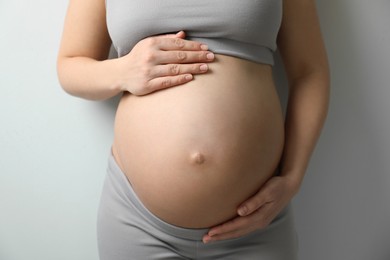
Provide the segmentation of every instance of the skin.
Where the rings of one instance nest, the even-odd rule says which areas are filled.
[[[232,218],[236,215],[236,209],[241,202],[249,198],[272,174],[280,159],[283,147],[284,131],[282,111],[272,78],[272,68],[268,65],[256,63],[234,57],[216,54],[215,60],[208,64],[210,70],[207,74],[195,75],[194,80],[178,87],[174,87],[143,96],[124,94],[121,99],[116,113],[114,131],[113,154],[118,164],[145,206],[158,217],[171,224],[188,228],[208,228]],[[201,164],[194,163],[194,157],[199,159],[201,154],[205,161]]]
[[[128,92],[138,95],[145,95],[161,89],[183,84],[192,80],[194,75],[205,73],[208,69],[207,62],[213,61],[215,55],[207,50],[207,46],[197,42],[179,39],[185,37],[185,33],[181,31],[174,35],[170,34],[163,37],[151,37],[140,41],[129,54],[120,58],[107,60],[111,44],[111,40],[107,30],[104,1],[97,2],[93,0],[78,1],[70,0],[64,24],[63,34],[57,60],[57,72],[60,83],[64,90],[71,95],[91,100],[101,100],[110,98],[122,92]]]
[[[238,216],[231,220],[210,229],[203,239],[204,243],[243,236],[255,230],[266,227],[272,220],[291,200],[298,191],[308,164],[326,117],[329,99],[329,72],[326,54],[321,35],[314,0],[285,0],[282,26],[278,36],[278,45],[285,67],[289,83],[289,97],[285,127],[285,143],[281,161],[281,176],[269,178],[252,197],[242,203],[237,209]],[[65,91],[74,96],[94,100],[106,99],[125,91],[141,96],[150,94],[160,89],[173,87],[192,81],[195,75],[206,74],[215,57],[200,43],[183,40],[185,33],[179,31],[176,35],[148,38],[139,42],[129,54],[118,59],[106,60],[111,43],[105,23],[104,1],[97,3],[93,0],[78,1],[71,0],[65,22],[64,33],[58,56],[57,69],[60,82]],[[196,164],[207,164],[207,159],[196,153],[190,160]],[[206,71],[200,68],[206,66]],[[75,34],[81,38],[76,39]]]
[[[285,146],[281,163],[281,176],[272,178],[266,182],[254,196],[242,203],[236,212],[241,216],[210,229],[209,233],[203,237],[203,242],[208,242],[239,237],[258,229],[266,227],[272,220],[291,200],[298,191],[303,179],[308,163],[325,121],[329,103],[330,77],[328,62],[316,10],[315,1],[309,0],[285,0],[283,4],[283,22],[278,37],[278,45],[288,78],[289,86],[289,95],[285,127]]]

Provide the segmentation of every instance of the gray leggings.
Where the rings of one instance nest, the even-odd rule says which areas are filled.
[[[110,153],[107,172],[100,200],[97,222],[98,247],[100,260],[143,260],[166,259],[172,260],[177,259],[197,259],[250,260],[254,259],[265,260],[296,260],[298,246],[291,206],[287,206],[273,221],[269,226],[264,229],[253,232],[243,237],[204,244],[202,240],[203,235],[207,233],[207,229],[190,229],[178,227],[165,222],[154,215],[144,206],[137,196],[128,180],[115,161],[114,157]]]

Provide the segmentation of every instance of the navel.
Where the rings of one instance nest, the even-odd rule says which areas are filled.
[[[198,152],[194,152],[190,155],[190,159],[191,163],[196,164],[203,164],[205,161],[205,157],[202,153]]]

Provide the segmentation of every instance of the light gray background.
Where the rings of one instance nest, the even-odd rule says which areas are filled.
[[[86,101],[66,95],[59,86],[56,73],[56,58],[67,4],[66,0],[53,1],[49,0],[0,0],[0,91],[0,260],[25,260],[29,259],[52,260],[96,260],[96,212],[112,138],[113,121],[117,99],[101,102]],[[390,88],[390,0],[325,0],[317,1],[324,35],[331,65],[332,77],[331,107],[326,125],[313,157],[300,193],[294,199],[297,226],[299,234],[301,260],[390,260],[390,175],[390,139],[387,135],[390,131]],[[282,100],[286,100],[286,88],[280,62],[275,68]]]

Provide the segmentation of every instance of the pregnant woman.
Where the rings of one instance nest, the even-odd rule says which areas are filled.
[[[116,114],[113,144],[109,154],[108,170],[101,196],[97,225],[99,254],[101,260],[184,259],[241,259],[292,260],[297,258],[297,242],[290,202],[299,189],[312,152],[319,136],[327,113],[329,89],[329,74],[326,54],[322,39],[314,0],[200,0],[194,1],[172,0],[70,0],[58,57],[57,69],[61,85],[69,94],[90,100],[101,100],[122,94]],[[289,82],[289,96],[285,121],[272,77],[273,52],[279,47]],[[119,58],[107,59],[111,44],[115,47]]]

